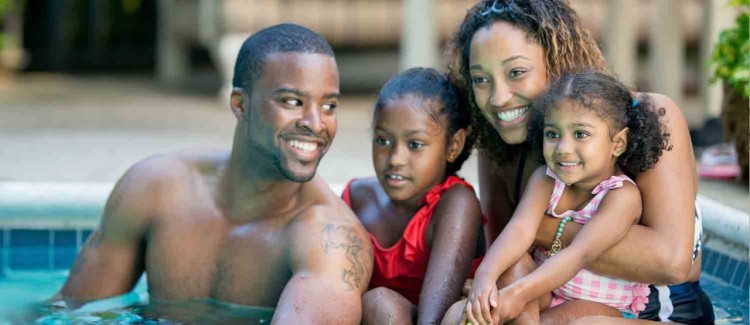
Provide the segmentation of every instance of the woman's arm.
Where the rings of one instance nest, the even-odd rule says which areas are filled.
[[[681,112],[675,103],[663,95],[651,95],[657,107],[662,107],[667,111],[663,120],[669,130],[671,151],[664,151],[654,168],[639,175],[636,181],[642,196],[643,208],[640,225],[633,226],[622,240],[587,267],[594,272],[628,280],[656,284],[667,284],[680,283],[687,280],[690,272],[692,259],[694,231],[694,202],[697,191],[697,185],[694,155],[686,122]],[[549,248],[558,223],[545,217],[536,238],[535,244]],[[570,243],[581,228],[570,224],[565,230],[563,237],[563,243]]]
[[[514,211],[514,207],[504,177],[496,172],[498,170],[492,165],[494,164],[485,152],[480,149],[478,159],[478,168],[480,197],[482,210],[487,217],[488,221],[484,228],[487,247],[489,247],[508,223],[512,216]]]
[[[545,175],[545,166],[536,169],[529,180],[529,184],[513,217],[497,239],[490,247],[483,261],[477,270],[476,279],[486,277],[494,281],[511,266],[519,260],[532,244],[541,218],[545,210],[555,182],[549,177]]]
[[[454,186],[447,190],[438,203],[432,216],[433,230],[432,245],[430,253],[430,258],[420,296],[420,302],[418,308],[418,324],[436,324],[440,322],[450,306],[461,298],[461,289],[468,275],[475,249],[478,235],[477,231],[481,224],[481,215],[480,206],[475,194],[471,189],[463,186]]]

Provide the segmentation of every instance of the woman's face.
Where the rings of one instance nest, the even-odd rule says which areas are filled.
[[[527,127],[530,115],[531,101],[547,87],[546,56],[541,46],[528,38],[525,32],[506,22],[496,22],[478,30],[471,39],[469,59],[469,70],[475,102],[485,117],[497,131],[505,143],[518,145],[527,139]]]

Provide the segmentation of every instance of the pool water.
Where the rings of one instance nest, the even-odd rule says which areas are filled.
[[[223,303],[208,299],[201,299],[170,303],[152,304],[99,313],[73,315],[68,312],[55,311],[47,307],[42,307],[39,303],[55,294],[67,276],[67,271],[26,271],[24,272],[13,272],[0,279],[0,325],[9,324],[127,324],[131,323],[146,324],[175,324],[179,323],[198,324],[224,324],[241,322],[245,324],[269,324],[274,310],[266,308],[254,308]],[[716,324],[748,324],[748,291],[729,284],[718,278],[705,274],[701,279],[701,285],[712,300],[715,306]],[[142,294],[146,291],[144,281],[140,281],[135,291]]]
[[[61,287],[67,276],[68,271],[13,271],[0,278],[0,325],[11,324],[233,324],[237,323],[248,324],[270,324],[273,314],[273,309],[242,306],[219,302],[212,299],[195,299],[186,301],[163,303],[155,303],[92,313],[73,313],[57,308],[46,306],[41,303],[55,294]],[[133,291],[147,297],[145,280],[141,279]]]

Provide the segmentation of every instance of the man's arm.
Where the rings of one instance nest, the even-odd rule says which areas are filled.
[[[638,282],[657,284],[672,284],[686,281],[690,272],[693,247],[694,225],[694,203],[696,192],[695,162],[686,122],[677,105],[667,97],[660,95],[652,95],[657,107],[664,107],[667,114],[663,120],[671,134],[670,139],[671,151],[664,151],[655,167],[639,175],[636,179],[642,197],[643,209],[640,225],[632,226],[623,240],[608,250],[587,268],[597,273]],[[550,247],[559,220],[552,220],[548,216],[542,224],[535,243],[544,247]],[[563,242],[568,245],[581,227],[569,222],[564,231]]]
[[[149,162],[145,161],[133,167],[119,180],[108,199],[99,225],[87,240],[82,250],[77,257],[67,280],[57,296],[64,298],[74,305],[89,301],[113,296],[125,293],[132,289],[142,273],[144,266],[144,242],[150,219],[150,203],[153,198],[153,185],[149,180],[150,169]]]
[[[436,207],[432,219],[433,227],[432,246],[430,252],[430,257],[421,292],[420,302],[418,308],[418,324],[439,324],[449,307],[461,298],[461,289],[468,275],[476,246],[477,238],[481,223],[481,213],[479,203],[473,191],[467,187],[456,185],[447,190]]]
[[[361,297],[368,287],[372,271],[373,259],[372,246],[364,228],[356,220],[351,211],[339,212],[352,214],[350,221],[341,221],[345,218],[331,218],[324,215],[332,209],[316,208],[294,224],[290,232],[292,269],[293,275],[280,297],[272,324],[359,324],[361,320],[362,306]]]

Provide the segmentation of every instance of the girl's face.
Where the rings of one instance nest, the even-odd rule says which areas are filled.
[[[373,162],[378,180],[384,190],[393,201],[416,205],[425,193],[443,180],[447,164],[458,156],[463,146],[462,140],[459,147],[453,139],[449,145],[446,140],[447,117],[441,116],[439,124],[429,113],[432,109],[426,105],[435,105],[435,101],[427,101],[420,97],[407,94],[399,98],[388,101],[374,114],[372,154]]]
[[[616,164],[617,157],[625,150],[627,143],[627,128],[611,137],[608,124],[599,116],[589,109],[580,106],[575,101],[563,100],[558,102],[556,106],[549,108],[544,119],[544,127],[543,154],[547,165],[565,184],[576,184],[576,187],[592,189],[604,179],[612,175],[617,171]]]
[[[527,129],[530,113],[530,104],[547,86],[546,58],[542,47],[529,39],[523,31],[506,22],[497,22],[476,31],[471,41],[469,59],[469,70],[475,102],[485,117],[497,131],[505,143],[518,145],[527,139]]]

